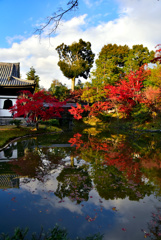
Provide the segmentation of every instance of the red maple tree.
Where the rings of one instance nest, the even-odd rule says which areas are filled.
[[[142,97],[142,103],[143,103],[148,107],[151,112],[160,112],[161,108],[161,89],[159,88],[157,88],[151,86],[147,87],[143,92]]]
[[[141,90],[143,86],[143,80],[144,80],[146,76],[150,74],[149,70],[144,69],[143,65],[139,70],[135,72],[131,71],[128,75],[125,76],[125,79],[120,80],[120,82],[114,86],[110,85],[108,85],[104,88],[107,90],[107,96],[108,102],[110,102],[109,106],[115,108],[116,112],[121,112],[127,114],[125,115],[129,115],[134,106],[141,101],[142,95]]]
[[[53,96],[48,92],[47,92],[43,90],[32,94],[28,91],[22,91],[14,106],[12,107],[11,107],[10,111],[14,114],[14,118],[20,117],[24,117],[28,123],[33,122],[36,124],[36,128],[38,129],[38,124],[40,120],[45,121],[45,120],[49,120],[51,118],[58,117],[62,118],[60,112],[64,111],[62,107],[66,103],[64,102],[60,102]]]
[[[85,111],[84,110],[81,105],[77,103],[76,105],[78,106],[76,108],[72,106],[71,105],[71,109],[67,110],[74,116],[74,118],[78,120],[82,118],[81,114]]]
[[[161,44],[157,44],[155,48],[156,48],[154,59],[150,62],[154,63],[158,62],[161,63]]]
[[[78,103],[76,108],[72,107],[72,109],[68,111],[73,115],[75,119],[79,119],[78,120],[82,118],[82,114],[85,110],[89,112],[89,116],[96,116],[109,110],[114,109],[117,114],[121,112],[125,114],[125,116],[131,115],[130,114],[134,106],[141,101],[142,97],[141,88],[142,90],[144,79],[150,74],[150,70],[145,69],[145,66],[142,66],[139,70],[135,71],[136,72],[132,71],[127,75],[126,74],[125,78],[120,80],[115,86],[111,85],[107,85],[103,88],[106,93],[106,97],[104,101],[100,101],[96,102],[91,106],[88,105],[83,107],[80,105]]]

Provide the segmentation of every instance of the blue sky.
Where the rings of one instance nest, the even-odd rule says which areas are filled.
[[[52,0],[29,0],[25,1],[15,0],[0,0],[0,6],[1,10],[0,21],[1,34],[0,47],[3,48],[10,47],[10,44],[14,42],[19,42],[25,38],[27,38],[34,34],[36,29],[38,25],[46,21],[46,18],[56,11],[61,7],[66,8],[66,4],[67,0],[62,1]],[[115,0],[98,1],[80,0],[79,8],[77,10],[73,11],[66,15],[65,14],[64,20],[68,20],[73,17],[79,16],[84,14],[88,14],[88,20],[87,25],[83,27],[85,28],[98,25],[98,23],[106,22],[112,20],[118,16],[118,5]]]
[[[54,11],[57,9],[56,4],[59,1],[39,0],[26,0],[28,1],[22,0],[0,0],[0,6],[1,10],[0,21],[1,34],[0,47],[9,47],[8,41],[7,41],[10,37],[10,39],[14,39],[14,37],[16,42],[21,39],[29,37],[34,34],[35,28],[36,30],[36,25],[39,24],[45,20],[47,16],[49,16]],[[16,38],[17,35],[17,40]]]
[[[79,6],[78,10],[72,12],[65,16],[64,20],[59,27],[56,34],[51,36],[49,41],[48,35],[42,34],[41,39],[33,33],[38,25],[44,23],[45,19],[62,6],[64,7],[67,0],[13,0],[0,0],[0,10],[1,8],[0,23],[1,34],[0,43],[0,62],[20,62],[21,66],[21,72],[22,78],[26,78],[26,74],[32,65],[35,68],[37,73],[40,77],[40,85],[49,88],[53,79],[57,79],[63,83],[66,83],[69,88],[70,86],[70,81],[63,76],[57,65],[58,59],[58,55],[55,49],[60,43],[70,44],[75,41],[79,41],[80,38],[86,41],[90,41],[92,45],[92,50],[97,56],[103,46],[108,43],[124,45],[126,44],[130,46],[130,47],[135,44],[142,44],[152,50],[159,43],[161,43],[160,25],[161,21],[161,1],[153,0],[79,0]]]

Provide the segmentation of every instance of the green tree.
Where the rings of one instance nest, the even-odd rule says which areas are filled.
[[[62,200],[66,197],[70,198],[70,200],[74,202],[75,201],[79,204],[83,201],[88,201],[89,197],[89,193],[92,188],[92,182],[88,172],[86,168],[87,168],[86,165],[84,165],[79,167],[75,166],[68,166],[68,168],[65,168],[62,170],[57,178],[58,182],[58,185],[56,191],[53,193]],[[85,188],[84,186],[86,185],[87,187]]]
[[[148,63],[152,60],[154,56],[154,52],[153,51],[149,51],[147,47],[145,47],[142,45],[134,45],[131,49],[126,45],[123,46],[115,44],[109,44],[104,46],[99,54],[98,58],[96,61],[96,69],[93,73],[92,82],[93,86],[99,87],[103,85],[108,84],[114,85],[119,79],[125,75],[125,73],[127,74],[131,71],[135,71],[139,69],[143,64]]]
[[[95,56],[91,49],[91,44],[90,42],[86,42],[81,39],[80,39],[78,43],[74,42],[74,43],[70,45],[66,45],[63,43],[56,48],[57,51],[59,55],[59,60],[58,65],[63,73],[65,77],[66,77],[72,80],[72,88],[71,86],[72,91],[74,91],[75,83],[75,79],[79,77],[82,77],[86,79],[88,78],[91,67],[92,68],[94,60],[94,56]]]
[[[55,78],[52,82],[50,87],[49,90],[52,94],[53,95],[58,99],[61,101],[65,100],[69,95],[69,90],[66,85],[64,85],[56,79]]]
[[[30,69],[30,71],[26,74],[27,76],[27,80],[35,80],[36,85],[35,88],[35,92],[37,92],[41,89],[40,88],[39,84],[40,78],[37,74],[36,76],[36,71],[33,67],[33,65]]]
[[[81,98],[81,100],[86,101],[88,103],[94,103],[100,101],[104,98],[106,94],[104,90],[104,88],[103,90],[100,86],[98,89],[98,86],[96,87],[91,84],[92,83],[86,82],[84,86],[83,91]]]
[[[53,80],[52,81],[51,85],[49,89],[54,92],[56,87],[62,85],[62,84],[59,80],[55,79]]]
[[[79,79],[78,78],[78,83],[76,84],[75,89],[79,90],[77,89],[83,89],[84,83],[81,83],[83,82]]]
[[[127,73],[131,71],[137,71],[143,64],[150,63],[151,61],[154,57],[154,51],[149,51],[147,47],[145,47],[141,44],[142,45],[133,45],[129,52],[128,56],[126,57],[125,58],[124,71]]]
[[[158,62],[156,66],[155,65],[153,69],[151,69],[151,73],[150,75],[146,80],[145,82],[144,80],[144,84],[147,88],[147,86],[160,87],[161,85],[161,66]]]
[[[115,44],[114,45],[110,44],[104,46],[99,54],[98,58],[96,61],[96,69],[93,73],[93,77],[92,82],[94,86],[109,84],[114,84],[118,81],[120,77],[123,73],[123,67],[125,62],[125,58],[129,53],[130,48],[126,45],[123,46]]]

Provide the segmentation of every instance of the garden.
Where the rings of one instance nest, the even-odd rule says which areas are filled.
[[[91,81],[83,85],[80,80],[72,92],[57,81],[53,82],[50,89],[46,90],[37,89],[35,93],[21,92],[17,101],[10,111],[15,115],[10,125],[0,127],[0,190],[1,202],[0,239],[80,239],[84,240],[119,239],[161,239],[161,173],[161,137],[161,100],[160,77],[161,72],[160,57],[160,46],[156,51],[157,56],[141,45],[135,45],[131,50],[126,46],[119,46],[109,44],[103,47],[96,62],[96,70],[91,73]],[[154,61],[155,58],[157,62],[153,69],[149,68],[148,63]],[[65,46],[61,44],[58,48],[60,56]],[[65,112],[65,105],[71,103],[70,109]],[[16,119],[23,116],[26,124]],[[69,119],[73,121],[70,130],[68,123]],[[60,62],[60,66],[67,70],[67,66]],[[84,44],[81,40],[78,44]]]

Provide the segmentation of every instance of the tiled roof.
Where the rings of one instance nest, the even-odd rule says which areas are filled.
[[[20,86],[33,85],[36,83],[32,80],[26,80],[20,79],[20,64],[18,63],[0,63],[0,86]]]

